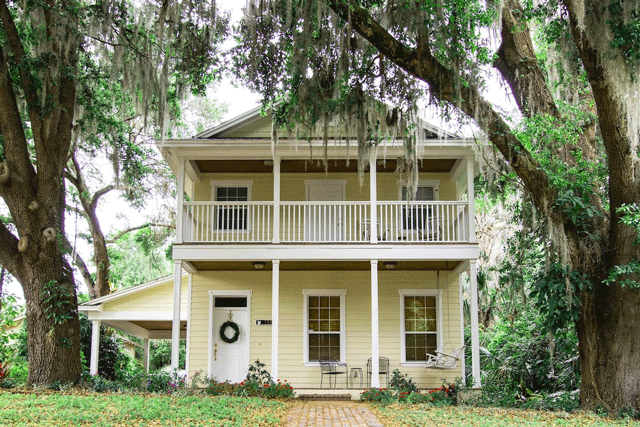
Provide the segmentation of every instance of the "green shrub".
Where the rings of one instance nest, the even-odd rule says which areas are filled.
[[[227,381],[223,382],[219,382],[214,379],[211,379],[205,382],[204,392],[209,395],[215,396],[226,395],[235,395],[235,392],[238,387],[238,384]]]
[[[284,383],[279,381],[275,383],[265,385],[262,391],[262,397],[269,399],[288,399],[293,397],[294,393],[293,387],[289,384],[285,381]]]
[[[360,400],[369,402],[378,403],[383,405],[387,405],[393,403],[396,399],[396,397],[392,391],[386,388],[370,388],[361,394]]]
[[[397,368],[392,372],[392,376],[389,382],[389,388],[390,388],[399,392],[414,393],[419,391],[418,387],[413,381],[411,377],[407,374],[402,374]]]
[[[234,396],[245,397],[258,397],[262,394],[262,389],[266,386],[268,386],[268,384],[263,385],[256,381],[247,379],[238,384],[234,391]]]

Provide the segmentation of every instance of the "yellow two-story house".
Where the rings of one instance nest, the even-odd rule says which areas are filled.
[[[355,148],[342,139],[330,141],[325,151],[321,138],[299,141],[281,137],[273,149],[271,137],[271,117],[256,109],[204,132],[193,139],[158,141],[158,148],[178,178],[177,237],[173,249],[175,268],[172,309],[173,367],[178,367],[178,340],[187,339],[187,371],[190,376],[197,371],[221,381],[242,381],[251,362],[260,359],[275,379],[285,379],[296,388],[340,387],[387,386],[387,373],[396,369],[409,374],[421,388],[440,386],[442,377],[453,380],[464,376],[463,343],[463,273],[469,272],[471,313],[477,313],[476,264],[479,252],[474,229],[473,142],[423,124],[419,146],[419,179],[415,197],[396,170],[397,160],[404,154],[402,143],[383,142],[371,151],[364,174],[359,174]],[[477,315],[471,315],[473,385],[480,386]],[[102,312],[95,305],[89,316],[98,323]],[[458,357],[447,359],[444,352]],[[336,360],[327,367],[326,359]]]

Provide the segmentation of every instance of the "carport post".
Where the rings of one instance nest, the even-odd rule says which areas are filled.
[[[149,370],[149,366],[150,344],[150,340],[146,337],[143,341],[143,360],[142,358],[143,370],[145,374],[147,374]]]
[[[97,375],[98,373],[99,352],[100,330],[101,325],[101,321],[95,319],[92,323],[92,338],[91,343],[90,366],[90,375]]]

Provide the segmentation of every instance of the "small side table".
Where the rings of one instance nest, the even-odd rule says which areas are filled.
[[[359,379],[361,389],[363,386],[363,375],[362,368],[351,368],[350,371],[350,375],[349,375],[351,382],[351,388],[355,388],[355,381]]]

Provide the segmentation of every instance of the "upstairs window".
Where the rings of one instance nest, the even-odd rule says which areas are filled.
[[[244,182],[212,182],[213,199],[217,202],[229,202],[228,206],[223,205],[215,207],[215,222],[217,230],[247,230],[249,222],[249,212],[247,206],[238,205],[238,202],[246,202],[250,200],[251,185]]]
[[[427,204],[418,202],[427,202],[437,200],[438,186],[438,181],[428,181],[422,180],[416,190],[415,196],[412,196],[409,186],[402,186],[400,196],[402,201],[413,201],[417,202],[415,205],[403,207],[403,213],[402,228],[405,230],[424,230],[427,226],[427,222],[431,219],[432,210],[431,206]]]

